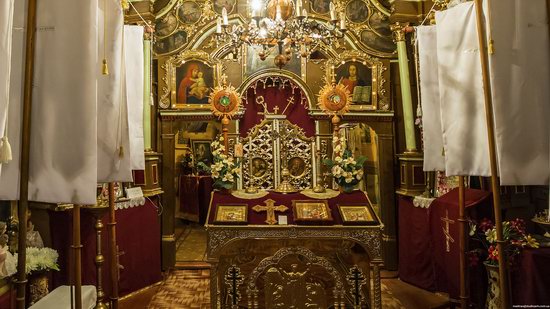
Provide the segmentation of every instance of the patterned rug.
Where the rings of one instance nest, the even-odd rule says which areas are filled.
[[[152,299],[147,309],[210,309],[209,269],[198,269],[196,270],[176,270],[172,271],[165,281],[161,285],[157,294]]]

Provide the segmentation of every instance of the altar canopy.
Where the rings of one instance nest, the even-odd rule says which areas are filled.
[[[36,43],[33,89],[33,108],[32,112],[29,199],[37,202],[95,204],[97,181],[131,181],[131,169],[144,169],[143,138],[143,27],[134,26],[123,32],[122,12],[119,1],[109,0],[105,4],[95,0],[82,5],[70,0],[45,0],[38,3]],[[19,198],[19,164],[21,136],[24,41],[24,32],[18,30],[24,27],[25,1],[17,1],[14,18],[13,45],[8,132],[12,147],[14,160],[3,166],[3,171],[0,175],[0,199],[15,200]],[[103,56],[107,59],[110,74],[106,76],[101,74]],[[6,113],[1,110],[0,120]],[[129,46],[124,53],[124,44]],[[106,16],[100,8],[105,9]]]
[[[550,66],[547,56],[550,52],[546,4],[544,0],[529,1],[507,0],[485,8],[488,36],[494,40],[494,53],[490,53],[489,58],[499,173],[502,185],[548,185],[549,175],[549,127],[545,118],[550,111],[550,91],[547,86],[550,82]],[[424,109],[423,120],[426,139],[425,156],[434,162],[425,162],[425,170],[436,169],[441,150],[433,136],[442,135],[445,152],[445,170],[448,175],[471,175],[486,176],[490,175],[483,87],[474,2],[467,2],[436,14],[436,36],[432,36],[432,28],[419,27],[420,82]],[[437,70],[429,68],[430,63],[425,59],[437,57]],[[442,130],[437,129],[437,109],[440,105]],[[439,80],[439,103],[434,85],[435,79]]]

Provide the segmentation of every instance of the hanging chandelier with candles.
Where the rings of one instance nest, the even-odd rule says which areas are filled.
[[[224,7],[222,11],[222,17],[217,19],[216,32],[217,42],[227,42],[232,48],[235,55],[243,44],[260,47],[258,54],[261,60],[265,60],[274,48],[278,53],[274,59],[275,64],[281,69],[291,58],[293,54],[303,57],[307,57],[321,44],[329,46],[345,36],[346,28],[345,16],[343,12],[338,13],[334,4],[330,2],[330,21],[326,23],[309,18],[306,9],[302,7],[302,0],[270,0],[266,3],[262,3],[262,0],[251,0],[251,20],[244,24],[229,24],[227,12]]]

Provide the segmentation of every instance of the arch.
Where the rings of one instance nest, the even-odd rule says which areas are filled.
[[[309,110],[315,109],[314,99],[314,95],[309,87],[302,78],[295,74],[291,72],[274,69],[267,69],[255,73],[246,78],[241,84],[237,90],[242,96],[246,96],[246,92],[251,85],[257,80],[266,77],[282,77],[290,79],[292,82],[296,83],[305,95],[308,102],[308,106]]]

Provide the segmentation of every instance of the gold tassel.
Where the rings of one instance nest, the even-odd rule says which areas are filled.
[[[123,9],[124,10],[128,10],[130,6],[130,5],[128,1],[129,0],[121,0],[121,6]]]
[[[102,72],[103,75],[109,75],[109,71],[107,61],[106,59],[103,59]]]
[[[12,153],[11,146],[10,144],[7,136],[3,136],[1,140],[0,151],[0,163],[7,163],[12,160]]]
[[[124,157],[124,150],[123,146],[120,146],[119,149],[119,156],[120,158]]]
[[[492,54],[490,55],[494,54],[495,50],[494,47],[494,40],[490,39],[488,49],[489,54]]]

